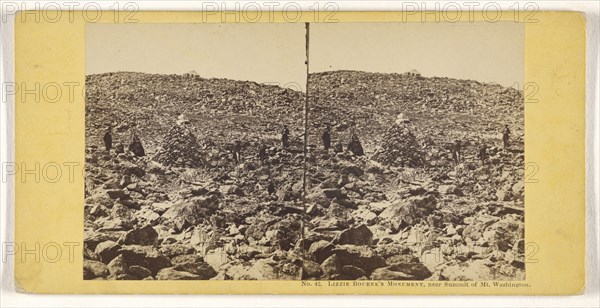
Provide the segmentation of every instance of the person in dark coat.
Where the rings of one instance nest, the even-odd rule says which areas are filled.
[[[362,156],[364,155],[364,151],[358,137],[355,133],[356,132],[352,131],[350,141],[347,147],[347,150],[351,151],[355,156]]]
[[[288,125],[284,125],[282,132],[281,138],[282,144],[282,146],[285,150],[289,145],[289,130],[287,126]]]
[[[238,140],[236,140],[233,146],[232,153],[233,151],[233,158],[236,163],[239,163],[241,160],[241,142]]]
[[[456,140],[454,144],[452,146],[452,153],[453,159],[457,165],[458,164],[461,162],[461,142],[458,140]]]
[[[110,151],[112,147],[112,136],[111,127],[109,126],[106,131],[103,138],[104,143],[106,151]]]
[[[507,149],[509,147],[509,143],[510,131],[508,125],[505,125],[505,127],[503,133],[503,144],[505,149]]]
[[[322,135],[323,146],[324,146],[325,151],[328,151],[331,145],[331,139],[330,128],[328,124],[325,129]]]
[[[128,150],[134,154],[135,156],[140,157],[145,156],[145,151],[140,139],[135,131],[132,135],[132,138],[130,143],[128,147]]]
[[[478,155],[480,160],[481,160],[482,165],[485,164],[485,160],[487,159],[487,147],[485,143],[483,143],[480,147],[479,151],[479,155]]]
[[[267,187],[267,191],[269,195],[274,195],[275,193],[276,192],[274,183],[272,179],[270,179]]]
[[[262,164],[263,163],[264,163],[267,158],[268,158],[267,149],[266,145],[263,143],[262,142],[259,148],[259,152],[258,156]]]

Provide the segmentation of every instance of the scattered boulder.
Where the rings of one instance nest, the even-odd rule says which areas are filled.
[[[219,206],[218,199],[215,195],[206,196],[193,197],[190,201],[178,203],[172,206],[162,214],[162,218],[170,221],[174,223],[181,219],[182,220],[190,225],[197,225],[201,223],[211,216]]]
[[[337,235],[333,242],[336,244],[367,245],[372,245],[373,241],[373,234],[369,228],[363,224],[354,228],[350,228],[343,231]]]
[[[110,273],[107,266],[103,263],[98,261],[86,260],[84,260],[83,269],[84,267],[84,279],[89,280],[87,279],[102,278],[106,278]]]
[[[312,258],[311,259],[319,263],[321,263],[326,259],[330,257],[333,253],[334,245],[329,242],[324,240],[322,240],[312,243],[308,251],[308,255]]]
[[[175,267],[169,267],[171,268],[166,268],[161,270],[157,273],[156,278],[158,280],[200,280],[200,276],[190,273],[186,271],[177,270]]]
[[[432,275],[432,274],[426,266],[421,263],[397,263],[386,267],[375,269],[371,275],[371,280],[424,280]]]
[[[121,247],[120,245],[113,241],[106,241],[101,243],[96,246],[95,252],[100,258],[102,262],[107,263],[108,263],[116,257]]]
[[[118,241],[124,245],[154,245],[157,244],[158,234],[154,228],[149,225],[147,225],[141,228],[136,228],[130,231],[123,235],[123,237]]]

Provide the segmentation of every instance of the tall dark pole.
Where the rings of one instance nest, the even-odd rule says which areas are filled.
[[[308,132],[308,123],[309,101],[309,42],[310,24],[305,22],[306,33],[305,37],[306,53],[306,58],[305,62],[306,66],[306,89],[303,113],[304,136],[303,149],[303,186],[302,199],[303,209],[301,225],[301,236],[302,250],[303,258],[306,258],[304,246],[305,234],[305,229],[307,210],[306,199],[307,187],[307,154]]]

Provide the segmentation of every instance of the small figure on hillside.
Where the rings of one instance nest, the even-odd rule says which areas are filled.
[[[145,156],[145,151],[140,139],[135,131],[132,134],[132,136],[131,141],[128,147],[128,150],[134,154],[135,156],[140,157]]]
[[[462,159],[461,154],[461,144],[460,140],[456,140],[454,144],[452,146],[452,156],[455,163],[458,164],[460,163]]]
[[[482,144],[480,147],[478,156],[481,161],[482,165],[484,165],[487,158],[487,147],[485,143],[482,143]]]
[[[241,160],[241,142],[238,140],[236,140],[232,148],[232,150],[233,158],[236,163],[239,163]]]
[[[268,159],[267,148],[264,142],[260,144],[258,156],[262,164],[263,163],[264,165],[265,160],[267,160]]]
[[[110,149],[112,148],[112,135],[111,126],[108,126],[108,127],[104,135],[103,139],[106,151],[109,151],[110,153]]]
[[[275,194],[275,192],[276,192],[274,183],[272,179],[269,179],[269,182],[267,187],[267,191],[270,196]]]
[[[507,149],[509,147],[509,143],[510,131],[508,125],[505,125],[503,133],[503,144],[505,149]]]
[[[286,124],[285,126],[284,124],[281,136],[282,146],[285,150],[289,145],[289,130]]]
[[[323,146],[324,146],[325,151],[328,151],[331,145],[331,140],[330,127],[331,126],[327,125],[322,135]]]
[[[361,144],[359,139],[354,130],[352,130],[350,141],[347,147],[347,150],[351,151],[355,156],[362,156],[364,155],[364,151]]]
[[[115,152],[116,154],[120,154],[125,152],[124,147],[125,146],[121,143],[120,143],[115,146]]]

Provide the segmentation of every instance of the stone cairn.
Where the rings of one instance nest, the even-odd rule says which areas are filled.
[[[416,137],[411,131],[409,125],[406,123],[401,123],[397,121],[384,133],[381,148],[375,153],[374,158],[377,161],[384,164],[393,166],[410,167],[423,167],[425,164],[425,156]]]
[[[184,120],[180,117],[176,124],[171,128],[168,131],[159,149],[154,158],[154,160],[168,166],[195,168],[196,167],[200,167],[204,165],[203,155],[199,144],[193,132],[191,131],[189,121]]]

